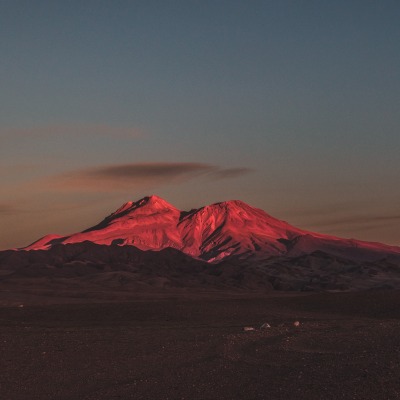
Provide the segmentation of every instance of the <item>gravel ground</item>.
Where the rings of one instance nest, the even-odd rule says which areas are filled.
[[[223,297],[210,294],[189,298],[145,298],[123,302],[10,306],[0,307],[0,391],[2,400],[37,399],[43,400],[152,399],[319,399],[400,399],[400,291],[376,292],[296,295],[284,294],[256,297]],[[268,322],[270,328],[260,329],[261,324]],[[255,331],[245,331],[243,327],[254,327]]]

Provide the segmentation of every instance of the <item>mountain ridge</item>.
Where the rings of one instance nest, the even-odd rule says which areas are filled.
[[[336,237],[312,232],[295,227],[239,200],[224,201],[184,212],[157,196],[147,196],[139,200],[126,202],[96,225],[75,234],[67,235],[47,235],[23,249],[0,251],[0,282],[5,290],[12,291],[22,287],[29,291],[41,290],[53,293],[70,293],[87,296],[88,291],[116,290],[128,293],[179,293],[198,291],[250,291],[263,293],[271,290],[320,291],[337,291],[383,289],[400,289],[400,247]]]
[[[391,256],[400,257],[400,247],[386,245],[380,243],[360,241],[355,239],[344,239],[300,229],[273,217],[262,210],[251,206],[240,200],[223,201],[188,211],[182,211],[158,196],[153,195],[144,197],[140,200],[127,202],[97,224],[81,232],[69,235],[47,235],[21,250],[46,250],[57,244],[73,244],[87,241],[103,245],[125,245],[134,246],[140,249],[157,251],[170,247],[177,249],[192,257],[212,263],[217,263],[226,259],[261,260],[279,256],[295,257],[318,251],[322,251],[333,256],[346,257],[351,259],[371,261]]]

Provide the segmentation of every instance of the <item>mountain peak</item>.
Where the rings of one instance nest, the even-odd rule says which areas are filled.
[[[156,205],[159,207],[171,208],[175,208],[175,207],[162,198],[156,195],[151,195],[145,197],[138,201],[142,204],[151,205]]]
[[[246,203],[240,200],[229,200],[227,201],[219,202],[212,205],[212,206],[216,206],[232,211],[247,211],[254,210],[252,211],[258,210],[254,207],[253,207]]]
[[[247,206],[247,204],[240,200],[227,200],[229,201],[225,201],[214,203],[214,205],[226,206],[229,207],[229,206],[234,207],[240,207]]]
[[[146,196],[136,202],[132,202],[131,206],[129,207],[133,210],[134,209],[143,208],[149,210],[151,210],[155,212],[163,210],[177,210],[177,208],[160,197],[155,195],[149,195],[151,196]]]
[[[140,208],[150,208],[156,210],[167,209],[171,209],[175,210],[177,208],[172,205],[160,197],[155,195],[149,195],[151,196],[146,196],[137,201],[130,201],[125,203],[107,218],[111,218],[120,217],[127,214]]]

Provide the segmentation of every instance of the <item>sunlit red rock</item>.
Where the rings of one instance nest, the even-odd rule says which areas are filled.
[[[138,201],[126,203],[97,225],[82,232],[66,236],[48,235],[27,247],[23,250],[49,249],[56,244],[71,244],[87,241],[104,245],[127,245],[134,246],[142,250],[153,250],[158,251],[169,247],[177,249],[193,257],[212,262],[216,262],[228,259],[266,259],[277,256],[299,256],[319,251],[336,256],[360,260],[382,259],[387,255],[400,255],[400,248],[376,243],[363,242],[351,239],[343,239],[306,231],[295,227],[241,201],[237,200],[222,202],[189,211],[181,211],[158,196],[149,196]]]

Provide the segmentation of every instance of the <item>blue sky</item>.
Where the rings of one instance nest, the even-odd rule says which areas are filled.
[[[222,200],[240,199],[301,227],[346,237],[400,244],[399,176],[400,122],[400,4],[395,1],[19,1],[0,2],[0,76],[2,84],[0,95],[0,219],[9,229],[0,232],[0,248],[24,245],[47,233],[70,233],[90,226],[125,202],[154,192],[184,210]]]

